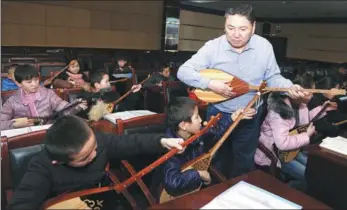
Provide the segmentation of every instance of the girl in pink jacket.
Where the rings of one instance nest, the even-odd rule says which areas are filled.
[[[34,120],[30,118],[51,116],[55,111],[59,111],[68,106],[70,104],[55,94],[53,90],[48,89],[39,85],[39,76],[37,70],[33,67],[29,65],[19,65],[15,71],[15,78],[20,87],[14,95],[7,99],[1,110],[0,121],[1,119],[1,125],[0,129],[3,130],[26,127],[34,125]],[[73,114],[87,108],[85,102],[78,104],[77,106],[67,110],[64,114]]]
[[[275,146],[280,150],[293,150],[302,148],[310,144],[310,138],[315,132],[315,126],[311,124],[306,132],[294,135],[289,135],[291,129],[301,125],[308,124],[310,121],[322,108],[321,106],[314,108],[310,112],[306,104],[312,99],[312,94],[302,99],[290,99],[287,95],[273,91],[269,96],[267,103],[268,107],[268,113],[261,127],[261,131],[259,141],[277,157],[275,151]],[[283,163],[277,158],[277,167],[281,169],[282,172],[296,179],[296,180],[291,183],[294,188],[294,184],[299,184],[299,188],[305,188],[305,173],[307,158],[307,154],[302,150],[295,159],[287,163]],[[265,168],[271,164],[271,160],[258,148],[255,154],[255,163],[260,166]],[[314,88],[314,83],[313,78],[307,75],[296,81],[297,84],[307,88]]]

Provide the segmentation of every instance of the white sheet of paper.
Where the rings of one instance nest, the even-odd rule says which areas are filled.
[[[120,112],[109,114],[104,116],[104,118],[115,124],[117,119],[125,120],[141,116],[143,116],[157,114],[157,113],[146,110],[131,110],[133,111],[128,111]]]
[[[131,78],[132,77],[132,73],[126,73],[124,74],[112,74],[113,77],[118,78]]]
[[[260,188],[242,181],[241,181],[213,199],[212,201],[200,209],[302,209],[302,207],[294,203]]]
[[[47,130],[52,124],[47,124],[49,125],[35,126],[26,127],[24,128],[12,129],[1,131],[1,136],[7,136],[8,138],[24,134],[37,131],[43,130]]]
[[[325,138],[320,145],[320,146],[333,151],[339,153],[346,155],[347,155],[347,139],[343,137],[339,136],[335,137],[332,138],[330,137]]]

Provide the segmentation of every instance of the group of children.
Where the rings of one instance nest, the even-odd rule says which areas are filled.
[[[47,132],[44,150],[30,161],[27,172],[19,185],[16,189],[10,204],[11,209],[30,208],[37,208],[48,198],[65,192],[94,187],[103,181],[105,175],[104,169],[108,161],[116,157],[123,157],[144,153],[163,152],[162,147],[169,148],[176,147],[183,151],[179,144],[200,131],[202,121],[198,112],[198,104],[192,99],[185,97],[177,97],[170,102],[167,108],[167,122],[168,128],[166,134],[140,134],[125,136],[117,136],[109,134],[94,133],[84,121],[74,116],[65,116],[58,119]],[[329,100],[337,100],[328,95],[311,95],[302,99],[291,99],[285,93],[270,93],[267,102],[267,114],[262,124],[259,141],[277,156],[275,149],[286,150],[301,149],[311,143],[316,143],[313,138],[318,132],[326,136],[337,136],[340,128],[331,123],[343,119],[338,107],[331,107],[326,110],[320,119],[312,123],[310,122],[318,112],[322,109],[322,105]],[[1,129],[22,127],[32,125],[30,119],[21,124],[12,119],[20,117],[49,115],[66,107],[69,103],[62,100],[51,90],[39,86],[38,73],[28,65],[16,67],[14,77],[19,87],[18,92],[5,103],[1,112]],[[186,148],[184,152],[175,155],[156,170],[160,177],[159,181],[170,195],[177,196],[190,192],[203,184],[208,185],[211,181],[211,177],[208,171],[202,171],[191,169],[182,172],[181,168],[187,162],[196,158],[208,150],[220,137],[226,131],[218,124],[205,135]],[[96,71],[90,75],[90,94],[98,94],[101,99],[106,101],[114,101],[119,95],[112,93],[108,73],[103,71]],[[278,159],[276,164],[281,171],[298,181],[301,187],[306,184],[304,176],[307,156],[303,149],[295,159],[288,163],[283,163]],[[271,165],[271,160],[258,148],[254,158],[257,165],[264,167]],[[313,78],[308,75],[304,75],[293,82],[305,88],[316,88]],[[306,132],[290,136],[290,130],[298,126],[311,123]],[[70,114],[87,108],[87,102],[69,110]],[[169,68],[165,65],[158,77],[169,78]],[[154,78],[143,86],[161,85],[161,79]],[[244,120],[251,119],[255,114],[257,110],[251,109],[245,113]],[[234,121],[244,110],[239,109],[230,116],[230,120]],[[81,84],[82,76],[72,78],[76,84]],[[134,87],[132,91],[137,92],[141,87]],[[79,71],[72,72],[67,72],[75,75]],[[320,101],[315,99],[320,97]],[[336,119],[337,114],[340,118]]]
[[[33,66],[29,65],[12,65],[8,70],[8,77],[2,80],[2,91],[18,90],[17,92],[4,103],[0,118],[2,122],[0,130],[25,127],[33,125],[34,118],[48,117],[70,105],[70,104],[57,96],[53,90],[44,87],[40,82],[39,74]],[[77,98],[88,99],[68,110],[63,110],[63,114],[77,114],[82,117],[87,119],[91,107],[99,100],[109,103],[113,102],[120,97],[119,91],[112,90],[110,82],[110,76],[114,79],[114,75],[126,72],[129,73],[131,67],[127,62],[125,58],[118,58],[118,67],[111,73],[104,70],[97,70],[90,73],[89,78],[82,71],[77,60],[72,60],[68,65],[67,70],[62,72],[56,77],[52,83],[54,88],[80,88],[84,90],[77,94]],[[122,111],[135,109],[136,105],[140,98],[139,90],[143,87],[140,85],[135,85],[131,87],[133,93],[123,100],[118,106],[114,106],[113,111]],[[163,81],[172,81],[174,80],[170,73],[170,69],[168,65],[164,64],[160,66],[159,73],[151,77],[144,85],[144,87],[161,86]]]

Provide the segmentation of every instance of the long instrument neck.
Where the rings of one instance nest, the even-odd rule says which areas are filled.
[[[242,112],[236,119],[227,130],[221,138],[208,152],[208,155],[209,153],[211,157],[213,157],[217,151],[227,139],[231,133],[236,127],[240,121],[241,121],[244,116],[244,115]],[[244,110],[244,112],[245,112],[252,107],[259,98],[261,94],[259,93],[261,92],[257,92],[257,93],[248,104]]]
[[[129,91],[124,94],[118,99],[115,101],[111,103],[115,105],[117,104],[125,98],[132,93],[133,90],[131,88]],[[145,79],[140,83],[138,84],[141,85],[145,82],[150,78],[150,76]]]
[[[315,89],[303,89],[303,90],[311,93],[315,93],[330,94],[331,92],[331,90]],[[264,91],[281,92],[286,92],[290,90],[290,88],[275,88],[268,87],[264,88]],[[259,86],[249,85],[249,88],[252,90],[258,90],[259,88]]]

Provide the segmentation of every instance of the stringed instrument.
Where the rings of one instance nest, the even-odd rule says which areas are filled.
[[[281,161],[286,163],[291,161],[295,159],[301,150],[301,148],[300,148],[293,150],[283,151],[278,149],[275,144],[273,146],[275,151],[277,152],[277,155],[280,160]],[[310,123],[304,125],[302,125],[298,127],[291,130],[289,134],[290,136],[299,134],[307,131],[308,128],[310,124],[311,123],[316,121],[324,112],[327,108],[328,108],[329,104],[324,104],[322,108],[319,113],[317,113],[315,117],[312,119]],[[333,123],[333,125],[338,126],[347,123],[347,119],[336,123]]]
[[[101,193],[114,190],[118,193],[121,193],[137,180],[141,178],[172,157],[178,153],[178,149],[174,148],[168,152],[145,168],[140,171],[136,174],[123,182],[119,183],[113,183],[114,185],[96,188],[78,191],[60,195],[45,202],[42,209],[72,209],[72,207],[75,209],[79,207],[86,207],[80,201],[84,202],[80,197],[94,194]],[[192,143],[207,132],[210,128],[216,125],[221,118],[221,114],[220,113],[215,116],[212,116],[211,118],[204,128],[198,133],[194,135],[182,143],[181,146],[185,147]],[[115,182],[113,178],[111,177],[112,181]]]
[[[199,99],[206,102],[213,103],[219,102],[231,99],[252,91],[257,91],[259,88],[259,86],[251,85],[237,77],[223,71],[214,69],[206,69],[199,72],[202,77],[207,78],[213,80],[218,80],[227,82],[229,86],[233,88],[232,91],[236,93],[233,97],[227,98],[212,91],[207,89],[208,90],[197,89],[193,91]],[[303,90],[312,93],[322,93],[334,95],[346,95],[346,90],[342,89],[320,90],[322,89],[305,89]],[[290,88],[278,88],[266,87],[263,91],[268,91],[287,92]]]
[[[124,79],[114,80],[116,81],[111,81],[108,83],[113,84],[120,82],[124,82],[128,80],[128,78],[122,78]]]
[[[260,85],[259,90],[249,103],[247,105],[243,113],[239,115],[226,131],[218,142],[206,153],[201,155],[195,159],[190,161],[183,165],[182,169],[181,167],[182,172],[187,170],[192,169],[203,171],[205,171],[209,169],[212,160],[217,151],[228,138],[231,133],[236,127],[242,119],[244,117],[244,113],[249,109],[253,106],[260,97],[262,93],[265,88],[266,84],[264,81],[261,86]],[[160,196],[160,203],[163,203],[174,199],[200,190],[201,186],[201,184],[198,188],[191,192],[178,196],[175,197],[167,193],[167,192],[164,188]]]
[[[116,105],[129,95],[131,94],[133,90],[131,89],[128,91],[115,101],[109,103],[99,102],[95,105],[93,107],[90,111],[88,115],[89,115],[89,120],[93,121],[97,121],[103,117],[106,114],[112,113],[114,109],[115,105]],[[148,80],[151,76],[152,75],[147,75],[149,76],[138,84],[139,85],[141,85]]]
[[[55,78],[57,77],[63,72],[67,69],[68,69],[69,65],[66,66],[62,69],[56,74],[52,77],[44,81],[44,86],[51,85]]]

